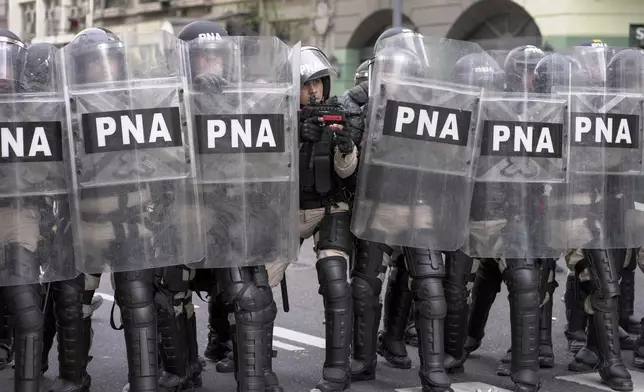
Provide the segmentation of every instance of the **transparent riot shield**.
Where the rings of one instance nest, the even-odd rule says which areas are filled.
[[[565,248],[565,241],[561,241],[561,234],[551,231],[561,219],[556,208],[563,203],[565,198],[566,162],[568,151],[567,130],[565,126],[566,113],[566,100],[547,94],[490,92],[484,93],[481,108],[479,151],[469,224],[469,236],[464,252],[473,257],[538,258],[558,257]]]
[[[296,262],[299,250],[298,209],[299,209],[297,160],[298,146],[299,56],[290,56],[290,52],[300,54],[299,44],[292,49],[275,37],[224,37],[220,40],[199,38],[187,43],[188,60],[190,72],[188,89],[192,103],[191,124],[196,139],[198,182],[204,205],[202,218],[207,234],[208,257],[201,266],[205,268],[258,265],[276,262]]]
[[[49,282],[74,278],[80,273],[75,264],[70,216],[66,163],[70,157],[65,132],[67,125],[64,94],[51,67],[34,74],[32,64],[28,62],[24,78],[20,83],[5,85],[0,89],[0,114],[2,118],[0,126],[0,217],[3,223],[0,232],[2,247],[0,254],[0,286],[7,286]]]
[[[468,42],[424,37],[423,46],[409,45],[409,38],[406,34],[401,43],[395,36],[380,44],[371,77],[368,131],[363,143],[357,190],[352,219],[352,231],[358,238],[388,244],[451,251],[457,250],[463,245],[472,190],[472,167],[478,109],[481,89],[465,84],[453,83],[453,67],[459,59],[470,54],[484,54],[478,45]]]
[[[128,33],[105,42],[80,34],[61,51],[70,116],[73,154],[75,243],[78,257],[84,273],[98,273],[108,269],[115,272],[193,263],[205,258],[200,221],[201,214],[198,194],[193,180],[196,171],[192,138],[186,123],[189,101],[184,98],[185,77],[181,42],[167,32],[161,30],[147,34]]]
[[[634,248],[644,245],[644,188],[642,160],[642,129],[644,54],[635,49],[621,49],[604,46],[600,47],[578,47],[573,50],[572,56],[580,65],[587,78],[585,86],[574,86],[566,91],[559,91],[561,97],[567,100],[570,110],[569,122],[571,143],[568,176],[566,215],[566,229],[569,233],[567,245],[571,248],[597,249]]]

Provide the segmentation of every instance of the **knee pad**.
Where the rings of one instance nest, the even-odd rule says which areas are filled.
[[[52,289],[55,303],[54,309],[58,323],[66,325],[79,319],[83,318],[83,295],[85,291],[85,277],[82,275],[74,279],[65,281],[55,282]]]
[[[268,287],[259,289],[254,284],[247,289],[238,302],[236,302],[237,308],[235,312],[235,321],[249,324],[262,325],[269,324],[275,320],[277,313],[277,307],[273,299],[272,292]]]
[[[592,290],[599,298],[610,298],[620,295],[621,291],[619,284],[619,270],[621,270],[621,263],[617,262],[613,257],[616,252],[609,252],[605,250],[591,249],[593,250],[584,250],[584,254],[588,261],[590,277],[590,281],[592,285]]]
[[[444,318],[447,312],[447,306],[441,279],[424,277],[426,278],[413,278],[411,282],[411,288],[414,298],[414,302],[416,310],[422,318],[429,319],[439,319]]]
[[[350,214],[348,211],[342,212],[327,214],[323,217],[319,227],[317,247],[318,251],[329,250],[335,250],[346,253],[348,255],[352,253],[353,244],[354,238],[350,230],[350,225],[351,219]]]
[[[442,253],[441,252],[431,251],[427,249],[412,248],[404,247],[404,252],[407,268],[412,278],[438,278],[443,279],[445,275],[445,266]]]
[[[349,289],[349,285],[347,281],[347,263],[344,258],[335,256],[321,259],[317,261],[316,266],[320,287],[319,292],[326,299],[332,300],[343,299],[350,295]]]
[[[39,291],[39,287],[32,285],[23,285],[19,286],[11,286],[3,288],[5,302],[11,317],[10,322],[19,333],[30,333],[40,331],[44,326],[44,317],[41,308],[41,303]]]
[[[509,291],[515,293],[539,291],[540,273],[534,260],[514,259],[509,263],[503,274]]]

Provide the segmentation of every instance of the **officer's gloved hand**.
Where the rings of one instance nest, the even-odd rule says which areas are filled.
[[[301,124],[300,129],[300,142],[307,142],[316,143],[321,141],[323,129],[322,123],[319,117],[312,117],[307,119]]]
[[[227,84],[226,80],[222,77],[217,75],[207,74],[202,74],[195,78],[193,83],[197,91],[204,92],[219,92],[223,91],[223,87]]]
[[[353,151],[354,143],[348,130],[344,129],[335,133],[334,142],[335,146],[337,146],[339,151],[344,154],[349,154]]]

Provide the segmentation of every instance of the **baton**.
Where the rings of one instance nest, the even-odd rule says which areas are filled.
[[[286,274],[284,274],[283,278],[280,283],[282,299],[283,306],[284,312],[285,312],[289,313],[290,309],[288,294],[288,289],[286,279]]]

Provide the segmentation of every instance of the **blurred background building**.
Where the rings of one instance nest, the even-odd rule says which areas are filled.
[[[276,35],[290,43],[301,42],[318,46],[326,51],[340,75],[334,86],[335,93],[350,87],[356,66],[371,56],[373,44],[380,33],[392,25],[392,9],[394,0],[97,0],[0,0],[0,25],[5,24],[27,42],[48,42],[63,45],[70,41],[75,33],[90,25],[101,26],[117,31],[128,28],[142,31],[161,28],[176,34],[186,23],[195,19],[204,18],[221,21],[232,34]],[[644,45],[644,0],[398,0],[398,4],[402,3],[402,25],[431,36],[476,41],[485,49],[510,49],[521,44],[535,44],[545,49],[561,50],[586,40],[596,38],[615,46]]]

